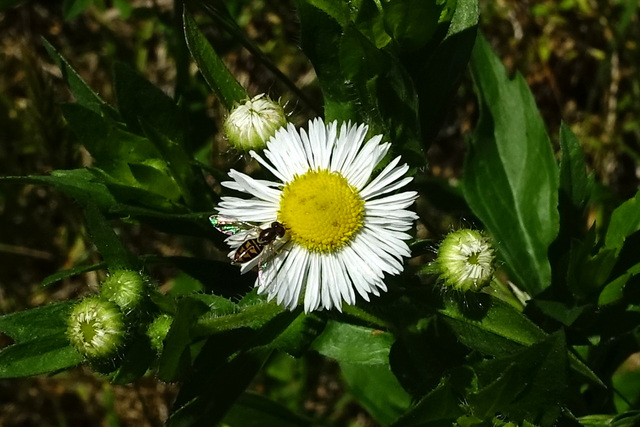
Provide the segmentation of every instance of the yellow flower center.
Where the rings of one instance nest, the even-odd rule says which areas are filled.
[[[333,252],[345,245],[363,225],[364,207],[364,201],[360,198],[356,189],[352,187],[342,175],[325,170],[313,170],[296,177],[285,186],[281,197],[278,218],[288,231],[291,240],[311,251],[322,252]]]

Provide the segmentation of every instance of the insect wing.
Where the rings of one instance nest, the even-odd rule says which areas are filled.
[[[276,241],[266,246],[261,254],[258,266],[258,279],[261,286],[265,287],[269,285],[269,283],[277,283],[278,279],[278,273],[282,267],[285,258],[277,256],[284,251],[288,250],[287,245],[288,241],[280,242],[282,241]]]
[[[225,216],[221,215],[212,215],[208,218],[215,229],[224,234],[229,236],[234,235],[243,231],[247,231],[256,228],[256,226],[247,222],[241,221],[235,218]]]

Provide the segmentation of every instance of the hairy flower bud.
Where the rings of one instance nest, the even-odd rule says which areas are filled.
[[[283,107],[278,103],[273,101],[262,93],[242,104],[236,106],[231,112],[224,124],[224,131],[230,145],[241,151],[257,150],[265,147],[268,140],[275,134],[276,130],[287,124],[287,119]]]
[[[68,319],[67,335],[72,345],[82,354],[90,359],[112,358],[119,348],[123,345],[126,332],[124,317],[118,306],[112,302],[103,300],[97,297],[89,297],[78,302],[73,308]]]
[[[480,231],[469,229],[460,229],[447,235],[438,248],[436,261],[434,266],[445,286],[461,291],[478,291],[491,282],[494,271],[495,252],[487,235]]]
[[[147,335],[150,341],[152,347],[158,354],[162,353],[163,348],[165,339],[174,320],[173,316],[166,314],[161,314],[152,321],[147,330]]]
[[[115,270],[101,284],[101,297],[114,303],[121,308],[124,313],[128,314],[139,306],[148,293],[148,280],[137,271],[125,270]]]

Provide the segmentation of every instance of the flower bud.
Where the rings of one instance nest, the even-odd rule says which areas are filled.
[[[150,341],[152,347],[158,354],[162,353],[164,341],[168,333],[174,318],[167,314],[161,314],[152,321],[147,330],[147,335]]]
[[[273,101],[262,93],[242,104],[235,106],[224,124],[224,131],[230,145],[241,151],[257,150],[265,147],[268,140],[275,134],[276,130],[287,124],[287,119],[283,107],[278,103]]]
[[[439,273],[444,285],[463,292],[472,291],[478,291],[491,282],[494,271],[495,252],[487,235],[480,231],[469,229],[460,229],[447,235],[438,248],[435,264],[435,270]]]
[[[148,280],[139,273],[135,271],[127,270],[115,270],[101,284],[101,297],[116,304],[124,313],[129,314],[141,303],[148,293]]]
[[[83,355],[90,359],[112,358],[118,349],[123,345],[126,332],[124,317],[118,306],[112,302],[102,300],[97,297],[89,297],[78,302],[73,308],[68,319],[67,335],[72,345]]]

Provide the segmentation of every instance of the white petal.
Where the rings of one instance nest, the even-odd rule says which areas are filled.
[[[319,258],[318,254],[310,253],[309,256],[309,266],[304,299],[304,311],[308,313],[317,309],[320,303],[320,273]]]
[[[229,172],[229,176],[235,180],[239,185],[243,187],[243,191],[248,193],[259,199],[268,201],[277,202],[280,200],[281,191],[270,187],[242,173],[232,169]]]

